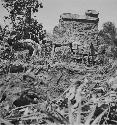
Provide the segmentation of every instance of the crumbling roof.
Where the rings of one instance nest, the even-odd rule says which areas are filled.
[[[99,12],[98,12],[95,10],[88,10],[84,13],[87,14],[93,14],[98,16]]]
[[[67,13],[62,13],[64,14],[60,15],[60,18],[67,21],[67,20],[80,21],[91,21],[98,22],[99,20],[98,15],[99,14],[95,12],[97,11],[92,10],[94,11],[89,10],[91,11],[88,11],[84,14],[86,15],[82,15]],[[93,15],[97,15],[97,17],[92,16],[88,16],[88,14],[91,15],[92,14]]]

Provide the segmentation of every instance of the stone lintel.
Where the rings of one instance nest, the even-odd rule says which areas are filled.
[[[98,23],[99,19],[100,18],[94,19],[96,20],[88,19],[79,19],[67,18],[62,18],[63,21],[73,21],[86,23]]]

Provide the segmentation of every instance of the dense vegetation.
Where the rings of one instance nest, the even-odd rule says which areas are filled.
[[[108,22],[104,24],[102,30],[100,30],[97,37],[98,43],[98,47],[97,52],[100,59],[103,58],[104,61],[100,62],[95,60],[92,60],[91,64],[83,64],[79,59],[76,64],[72,59],[73,54],[70,49],[63,47],[62,50],[54,55],[53,46],[53,41],[55,38],[44,30],[42,24],[39,24],[38,21],[33,18],[33,13],[38,12],[38,8],[42,8],[43,7],[42,3],[39,3],[38,0],[3,0],[3,6],[7,9],[9,13],[9,17],[5,17],[11,19],[11,26],[0,27],[0,121],[1,125],[59,125],[63,124],[68,125],[98,125],[102,124],[104,125],[117,124],[117,60],[117,30],[115,26],[112,22]],[[91,53],[94,54],[93,44],[91,47]],[[64,51],[63,52],[62,57],[60,52]]]

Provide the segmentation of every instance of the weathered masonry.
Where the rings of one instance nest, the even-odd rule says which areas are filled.
[[[68,13],[64,13],[61,15],[60,16],[59,25],[54,27],[53,33],[55,36],[59,36],[56,38],[58,38],[55,42],[59,44],[72,43],[72,48],[79,51],[79,53],[90,53],[90,46],[93,45],[95,49],[96,48],[97,42],[96,37],[97,39],[98,29],[98,23],[99,19],[98,17],[99,13],[94,10],[87,10],[85,13],[85,15],[81,15]]]

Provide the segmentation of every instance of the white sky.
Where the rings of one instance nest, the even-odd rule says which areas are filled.
[[[111,21],[115,24],[117,28],[117,0],[43,0],[43,2],[44,8],[40,9],[39,8],[39,13],[36,14],[37,17],[39,22],[43,24],[44,28],[45,29],[50,32],[55,27],[53,26],[57,25],[59,20],[60,14],[68,12],[69,13],[78,14],[83,15],[87,9],[93,9],[99,11],[99,17],[100,19],[99,24],[99,28],[101,28],[101,27],[104,22]],[[4,9],[3,9],[1,5],[0,6],[0,23],[4,22],[3,21],[2,17],[7,14],[6,13]]]

